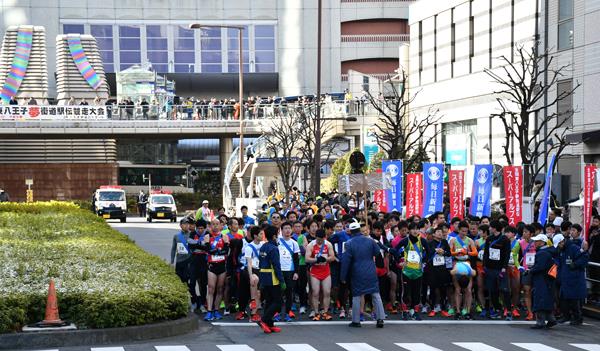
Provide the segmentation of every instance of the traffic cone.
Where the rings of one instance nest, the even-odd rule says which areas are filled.
[[[45,318],[40,324],[43,326],[61,326],[65,324],[59,317],[59,312],[56,293],[55,288],[55,284],[53,279],[51,279],[49,285],[47,301],[46,309],[45,314]]]

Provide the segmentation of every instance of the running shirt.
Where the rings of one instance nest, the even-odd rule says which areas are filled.
[[[528,243],[524,238],[519,242],[522,254],[521,266],[526,270],[527,270],[533,266],[535,262],[536,248],[533,240]]]
[[[509,266],[512,266],[518,269],[519,268],[521,267],[519,258],[520,254],[521,248],[519,240],[515,239],[511,242],[511,254],[509,258],[509,263],[508,261]]]
[[[228,235],[229,237],[229,239],[243,239],[245,235],[245,233],[243,229],[238,229],[237,233],[233,234],[232,234],[230,229],[226,229],[221,232],[222,235]]]
[[[211,236],[208,244],[209,248],[208,263],[218,263],[225,262],[227,257],[228,249],[229,245],[225,243],[221,234],[215,236]]]
[[[320,263],[316,262],[312,264],[310,271],[311,275],[320,280],[323,280],[330,275],[330,267],[329,262],[324,262]],[[329,246],[327,245],[328,241],[324,241],[320,246],[315,241],[315,245],[312,248],[312,257],[316,258],[320,256],[327,256],[328,258],[329,252]]]
[[[244,252],[242,264],[243,264],[244,268],[248,268],[248,262],[252,262],[252,269],[259,269],[259,255],[260,249],[264,243],[255,244],[254,241],[246,244],[243,250]]]
[[[278,247],[280,256],[280,262],[281,270],[287,272],[295,270],[293,256],[295,254],[300,254],[300,249],[298,243],[292,239],[286,240],[283,238],[279,238],[279,243]]]
[[[457,261],[467,261],[469,258],[469,256],[477,256],[477,251],[473,240],[467,236],[463,239],[458,236],[456,236],[449,241],[449,243],[452,254]]]

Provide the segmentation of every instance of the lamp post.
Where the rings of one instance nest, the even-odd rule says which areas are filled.
[[[189,25],[189,29],[216,28],[229,28],[238,30],[238,55],[238,59],[239,92],[238,102],[239,106],[239,166],[240,173],[243,171],[244,157],[244,151],[243,142],[244,134],[243,121],[244,115],[243,92],[243,33],[244,27],[240,25],[206,25],[199,23],[193,23]],[[244,197],[244,190],[241,186],[241,196]]]

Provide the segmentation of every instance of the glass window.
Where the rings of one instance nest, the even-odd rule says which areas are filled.
[[[166,37],[167,35],[166,30],[167,32],[167,28],[166,26],[156,25],[147,25],[146,28],[146,36],[150,38],[157,38]]]
[[[111,38],[113,37],[112,25],[90,25],[90,32],[94,37],[98,37]]]
[[[203,51],[201,57],[203,63],[221,63],[221,52],[207,52]]]
[[[161,52],[163,51],[150,51],[147,53],[148,59],[151,63],[167,63],[168,61],[168,53],[167,51]]]
[[[147,50],[163,50],[167,51],[168,49],[168,43],[166,38],[156,39],[150,38],[148,39],[147,40]]]
[[[130,51],[121,51],[120,55],[120,59],[121,63],[131,63],[129,64],[141,63],[141,56],[140,52]]]
[[[63,33],[66,34],[74,34],[76,33],[80,34],[84,34],[84,25],[82,24],[63,24]]]
[[[115,72],[114,65],[115,64],[106,64],[106,63],[102,66],[104,66],[105,72]]]
[[[104,64],[104,68],[106,72],[114,72],[116,67],[111,63],[114,63],[113,38],[113,25],[97,25],[93,24],[89,26],[91,35],[95,37],[98,44],[98,47]]]
[[[99,49],[102,50],[111,50],[112,52],[113,46],[113,40],[112,38],[108,38],[96,37],[96,40],[98,44]]]
[[[573,33],[574,35],[573,26],[573,19],[563,22],[558,25],[558,50],[562,50],[569,49],[573,47]]]
[[[254,40],[255,54],[255,72],[275,72],[275,51],[276,47],[275,40],[275,26],[271,25],[255,25],[254,30],[255,36]]]
[[[222,69],[221,64],[204,64],[203,62],[202,67],[202,72],[207,73],[222,73]]]
[[[201,34],[201,40],[200,44],[201,48],[201,59],[202,63],[201,68],[201,72],[216,73],[220,73],[224,71],[221,64],[222,56],[222,51],[223,45],[221,39],[221,35],[222,31],[221,28],[203,28]]]
[[[187,39],[178,38],[174,39],[174,46],[175,50],[188,50],[193,51],[194,49],[194,40],[192,39]]]
[[[137,50],[139,51],[141,47],[139,39],[128,39],[120,38],[119,42],[120,48],[120,50]]]
[[[573,105],[573,96],[572,92],[573,88],[572,85],[573,83],[571,78],[567,80],[559,81],[557,84],[557,97],[560,99],[557,103],[557,122],[560,126],[562,123],[564,127],[572,127]]]
[[[164,73],[168,72],[168,64],[153,64],[152,67],[155,71],[160,73]]]
[[[239,69],[239,64],[230,64],[232,63],[228,64],[228,72],[231,73],[238,73]],[[249,64],[243,64],[244,73],[245,72],[250,72],[250,68]]]
[[[139,38],[140,36],[140,28],[136,26],[119,26],[119,35],[121,38],[126,37],[134,37]]]
[[[274,51],[257,51],[255,54],[255,59],[256,63],[274,63],[275,61],[275,55]]]
[[[255,42],[255,50],[274,50],[275,48],[275,43],[273,38],[269,39],[263,39],[256,39]]]
[[[255,28],[255,36],[256,38],[263,37],[274,37],[275,35],[274,25],[256,25]]]
[[[264,73],[275,72],[275,65],[273,64],[256,64],[255,67],[255,72]]]
[[[175,72],[180,73],[190,73],[194,72],[194,69],[195,65],[193,64],[176,64],[174,68],[175,68]]]
[[[102,60],[105,64],[108,63],[113,63],[114,61],[113,55],[112,51],[100,51],[100,55],[102,59]]]
[[[203,38],[201,41],[201,46],[203,50],[221,50],[221,40],[220,38],[216,38],[208,39]]]
[[[235,48],[236,50],[239,46],[239,37],[238,39],[237,36],[234,38],[230,38],[228,41],[228,46],[230,50]],[[243,38],[242,40],[243,50],[245,51],[249,49],[248,39],[247,38]]]
[[[192,52],[175,52],[175,62],[178,63],[194,63],[195,59],[194,53]]]
[[[194,30],[191,30],[184,26],[177,26],[177,30],[175,31],[174,46],[174,58],[175,64],[174,68],[176,72],[195,72],[195,53]]]
[[[572,18],[574,14],[573,0],[559,0],[559,21]]]
[[[164,25],[146,25],[146,42],[147,58],[155,71],[163,73],[168,71],[168,43],[167,34],[168,26]]]
[[[194,38],[194,29],[189,29],[184,26],[178,26],[176,36],[181,37]]]

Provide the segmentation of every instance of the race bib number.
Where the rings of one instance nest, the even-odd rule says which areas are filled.
[[[259,259],[257,258],[252,258],[252,267],[255,269],[259,269]],[[220,257],[222,257],[221,255]]]
[[[490,260],[499,261],[500,259],[500,249],[491,248],[490,246],[489,252],[489,256]]]
[[[528,267],[530,267],[534,265],[535,263],[535,254],[531,253],[527,253],[525,257],[525,261]]]
[[[188,254],[189,253],[185,246],[181,243],[177,243],[177,254],[184,255]]]
[[[221,255],[211,255],[211,260],[215,262],[222,261],[226,260],[225,259],[225,256]]]
[[[445,260],[444,256],[435,255],[433,258],[433,265],[436,266],[440,266],[445,265]]]
[[[446,268],[448,269],[452,269],[453,267],[453,261],[452,257],[444,257],[445,259]]]
[[[478,250],[478,259],[481,261],[483,261],[484,257],[484,250],[480,250],[479,252]]]
[[[421,262],[421,258],[419,254],[415,251],[409,251],[408,253],[408,257],[407,259],[409,263],[415,263],[417,264]]]
[[[509,265],[514,265],[514,258],[511,252],[509,259]]]

